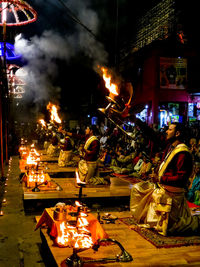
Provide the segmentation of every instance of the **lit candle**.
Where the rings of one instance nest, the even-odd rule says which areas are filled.
[[[3,216],[4,214],[2,210],[0,212],[0,216]]]
[[[4,198],[2,202],[5,203],[6,203],[6,199]]]

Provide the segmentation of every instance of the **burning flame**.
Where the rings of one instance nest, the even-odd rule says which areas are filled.
[[[36,159],[31,157],[31,156],[30,154],[27,158],[27,162],[26,160],[27,165],[37,165],[37,163]]]
[[[47,109],[50,110],[51,114],[51,120],[57,122],[57,123],[61,123],[61,120],[58,115],[57,110],[58,110],[57,106],[52,104],[52,103],[49,102],[48,106],[47,104]]]
[[[80,184],[85,185],[86,183],[80,180],[77,168],[76,171],[76,181],[77,185]],[[76,200],[75,204],[77,202]]]
[[[40,159],[40,155],[36,150],[34,146],[34,144],[32,144],[31,147],[31,149],[27,158],[27,162],[26,160],[27,165],[37,165],[37,163]]]
[[[60,234],[57,238],[57,243],[60,245],[77,248],[88,248],[92,247],[93,243],[89,230],[84,227],[87,227],[89,225],[88,221],[80,215],[77,222],[77,226],[76,227],[68,225],[68,223],[67,222],[63,222],[60,224],[60,228],[61,236]]]
[[[39,121],[42,125],[42,126],[46,127],[46,122],[42,119],[39,120]]]
[[[111,94],[116,95],[118,95],[118,88],[117,84],[115,84],[111,82],[111,77],[112,79],[111,75],[108,74],[108,70],[106,68],[102,67],[101,66],[101,70],[103,74],[103,78],[105,82],[105,87],[109,90]]]
[[[39,173],[32,171],[31,171],[27,178],[27,182],[31,183],[30,182],[44,183],[45,181],[45,174],[43,172]]]

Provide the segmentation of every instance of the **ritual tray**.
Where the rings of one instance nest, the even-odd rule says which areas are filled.
[[[39,185],[38,187],[41,193],[42,190],[43,192],[46,191],[60,191],[64,190],[62,188],[58,183],[51,179],[50,184],[51,185],[47,187],[46,185]],[[30,188],[24,187],[24,189],[26,192],[30,192],[35,193],[31,190],[34,188]],[[59,188],[59,190],[56,189]]]

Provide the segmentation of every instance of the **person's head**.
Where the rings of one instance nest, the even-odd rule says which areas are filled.
[[[166,132],[166,139],[172,143],[177,140],[182,141],[184,140],[184,136],[185,132],[183,125],[181,123],[173,122],[168,128]]]
[[[87,126],[85,130],[85,134],[87,135],[91,135],[89,136],[94,135],[98,135],[98,133],[97,129],[95,125],[89,125],[91,126]]]
[[[192,146],[197,144],[197,142],[196,138],[192,138],[189,140],[189,144]]]
[[[199,174],[200,172],[200,162],[196,162],[194,166],[194,168],[195,174]]]

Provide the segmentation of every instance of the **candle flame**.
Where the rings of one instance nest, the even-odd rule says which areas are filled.
[[[79,184],[85,185],[86,183],[80,180],[77,168],[76,170],[76,183]]]

